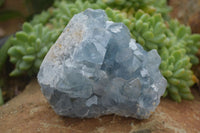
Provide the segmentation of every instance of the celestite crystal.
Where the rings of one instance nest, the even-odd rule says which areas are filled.
[[[38,80],[42,91],[57,114],[64,116],[86,118],[96,117],[109,114],[116,114],[121,116],[138,118],[139,119],[144,119],[148,118],[158,105],[167,85],[167,82],[160,72],[159,67],[161,60],[156,50],[152,50],[147,52],[133,39],[131,39],[129,30],[123,23],[115,23],[107,20],[107,15],[103,10],[99,10],[87,9],[87,10],[78,14],[73,17],[56,42],[51,48],[45,58],[40,68],[38,75]]]

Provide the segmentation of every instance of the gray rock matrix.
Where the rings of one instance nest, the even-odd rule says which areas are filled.
[[[38,80],[43,93],[57,114],[64,116],[85,118],[98,117],[103,115],[112,114],[128,117],[133,117],[139,119],[145,119],[149,117],[158,105],[167,85],[167,80],[160,74],[159,67],[161,60],[156,50],[152,50],[147,53],[133,38],[132,40],[128,29],[124,24],[108,21],[106,13],[102,10],[87,9],[87,10],[74,16],[68,24],[56,42],[51,48],[43,61],[38,74]]]

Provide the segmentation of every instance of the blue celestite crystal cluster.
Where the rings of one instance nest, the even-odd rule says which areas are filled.
[[[56,113],[63,116],[87,118],[96,117],[109,114],[116,114],[121,116],[138,118],[139,119],[144,119],[148,118],[158,105],[167,85],[167,82],[160,72],[159,67],[161,60],[156,50],[152,50],[147,52],[133,39],[131,39],[129,30],[123,23],[115,23],[107,20],[107,15],[103,10],[99,10],[87,9],[87,10],[78,14],[73,17],[56,42],[51,48],[44,60],[40,68],[38,75],[38,80],[42,91]]]

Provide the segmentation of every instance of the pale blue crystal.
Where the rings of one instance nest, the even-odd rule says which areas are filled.
[[[134,117],[140,119],[144,119],[148,118],[158,105],[167,85],[167,82],[160,72],[159,67],[161,60],[156,50],[154,50],[147,52],[133,39],[131,39],[130,33],[127,27],[121,23],[116,23],[107,20],[107,15],[103,10],[99,10],[87,9],[87,10],[74,16],[68,24],[59,38],[49,51],[44,60],[40,68],[38,75],[38,80],[43,93],[57,114],[70,117],[90,118],[108,114],[115,114],[127,117]]]

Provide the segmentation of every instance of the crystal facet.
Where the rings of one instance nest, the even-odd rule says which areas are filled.
[[[160,72],[159,67],[161,60],[156,50],[152,50],[147,52],[133,39],[131,39],[130,33],[127,27],[121,23],[115,23],[107,20],[107,15],[103,10],[99,10],[87,9],[87,10],[78,14],[73,17],[56,42],[51,48],[45,58],[40,68],[38,75],[38,80],[42,91],[57,114],[72,117],[90,118],[108,114],[115,114],[127,117],[134,117],[140,119],[144,119],[148,118],[158,105],[167,85],[167,82]]]

